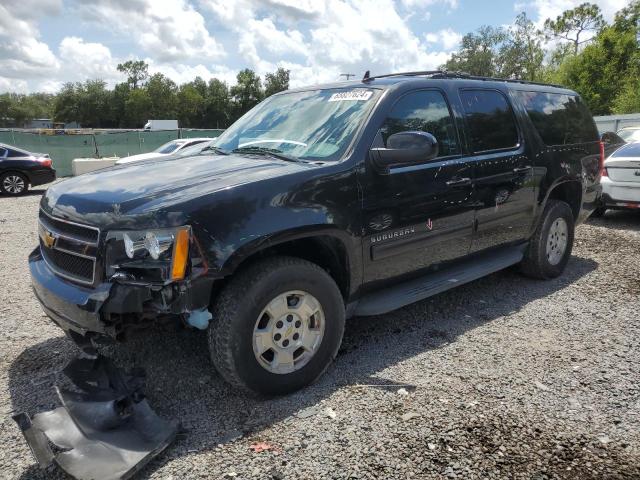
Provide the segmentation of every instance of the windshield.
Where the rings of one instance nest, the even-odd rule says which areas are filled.
[[[273,96],[256,106],[225,131],[215,142],[216,147],[228,152],[236,150],[249,152],[266,151],[279,152],[295,159],[335,161],[340,159],[351,142],[358,128],[374,104],[380,90],[364,88],[341,88],[289,93]]]
[[[622,130],[617,132],[618,135],[624,140],[628,142],[635,141],[640,141],[640,129],[625,129],[627,130]]]
[[[155,150],[156,153],[160,153],[165,154],[171,153],[177,149],[180,145],[180,143],[173,141],[171,141],[161,146]]]

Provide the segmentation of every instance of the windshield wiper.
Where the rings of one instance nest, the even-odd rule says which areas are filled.
[[[200,153],[201,154],[205,152],[212,151],[218,154],[225,155],[229,155],[229,152],[223,150],[218,147],[214,146],[208,146],[204,148],[203,148]]]
[[[230,152],[233,153],[248,153],[255,154],[270,155],[279,159],[287,161],[296,162],[302,162],[306,163],[304,160],[284,154],[281,150],[272,148],[265,147],[249,146],[236,148]]]

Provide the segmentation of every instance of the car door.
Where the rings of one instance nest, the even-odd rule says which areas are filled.
[[[379,130],[373,146],[382,147],[390,135],[402,131],[423,131],[433,134],[440,145],[437,157],[420,164],[393,168],[382,174],[369,161],[360,180],[363,195],[364,267],[365,282],[377,282],[418,271],[467,254],[471,244],[474,209],[472,199],[472,168],[462,155],[456,123],[444,93],[437,89],[424,89],[406,93],[393,104]]]
[[[471,249],[472,253],[499,245],[526,239],[530,231],[534,216],[535,197],[533,177],[533,160],[528,146],[508,97],[501,91],[490,89],[468,88],[460,90],[460,97],[464,111],[469,153],[466,158],[475,164],[474,197],[476,208],[476,221],[474,237]]]

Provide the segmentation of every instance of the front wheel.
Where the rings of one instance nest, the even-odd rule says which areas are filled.
[[[211,358],[216,368],[229,383],[243,390],[266,395],[288,394],[315,381],[326,369],[335,357],[342,339],[345,317],[343,298],[335,282],[322,268],[308,261],[290,257],[274,257],[256,263],[237,274],[218,296],[213,307],[213,317],[209,331],[209,343]]]
[[[28,190],[28,181],[22,174],[10,172],[5,174],[0,177],[0,191],[5,194],[13,196],[17,196],[23,194]]]
[[[548,279],[557,277],[561,275],[571,255],[574,237],[574,220],[572,211],[567,203],[557,200],[549,200],[544,211],[537,229],[530,241],[524,258],[521,263],[521,270],[528,276],[540,279]]]

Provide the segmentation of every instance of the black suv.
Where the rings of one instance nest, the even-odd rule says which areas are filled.
[[[575,227],[597,206],[602,158],[598,132],[587,108],[576,93],[560,87],[439,72],[412,72],[287,91],[267,98],[225,131],[210,148],[195,157],[143,162],[84,175],[52,185],[43,197],[39,214],[40,244],[28,258],[35,292],[48,315],[78,343],[109,337],[121,341],[129,331],[171,318],[208,331],[211,358],[219,373],[233,385],[262,394],[281,394],[301,388],[319,377],[338,353],[346,317],[382,314],[515,264],[532,277],[542,279],[560,276],[570,257]]]

